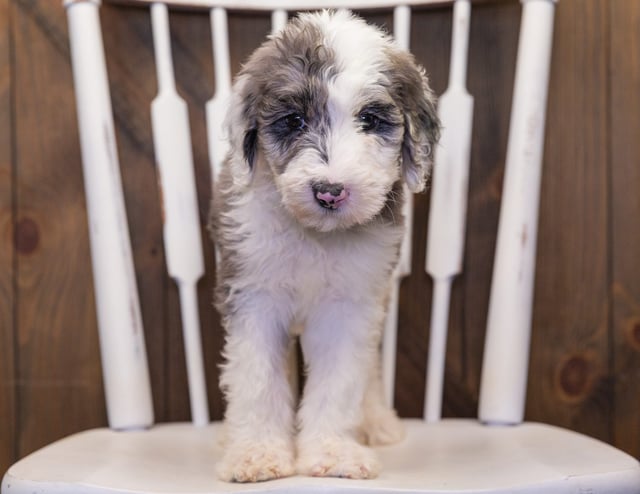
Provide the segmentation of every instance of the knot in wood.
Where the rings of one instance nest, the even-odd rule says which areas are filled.
[[[579,355],[575,355],[568,358],[561,367],[559,374],[559,386],[565,396],[573,401],[578,400],[588,394],[591,383],[591,363],[583,356]]]
[[[24,255],[32,254],[38,247],[40,242],[40,235],[38,226],[35,221],[30,218],[26,217],[20,220],[16,225],[14,236],[14,243],[16,251]]]

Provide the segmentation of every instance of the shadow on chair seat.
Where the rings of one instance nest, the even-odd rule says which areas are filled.
[[[308,493],[346,492],[351,494],[385,492],[432,493],[539,493],[551,489],[555,493],[583,493],[586,485],[589,493],[640,494],[640,466],[635,459],[602,442],[556,427],[534,423],[505,427],[484,426],[473,420],[452,419],[430,424],[417,420],[406,420],[407,439],[400,444],[377,449],[383,464],[379,479],[363,481],[296,477],[255,484],[228,484],[215,479],[214,466],[221,453],[219,441],[222,426],[218,422],[201,429],[188,424],[163,424],[143,432],[117,432],[107,429],[96,429],[71,436],[46,447],[15,464],[3,479],[2,492],[9,494],[29,494],[42,491],[68,494],[139,493],[208,493],[231,492]]]

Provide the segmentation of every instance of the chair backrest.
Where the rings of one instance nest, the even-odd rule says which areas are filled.
[[[441,144],[436,151],[432,189],[426,269],[435,281],[425,412],[426,420],[438,420],[440,416],[450,281],[461,270],[473,101],[465,89],[466,59],[471,6],[469,0],[409,0],[400,3],[387,0],[177,0],[162,2],[140,0],[126,3],[147,4],[151,12],[159,92],[151,107],[154,144],[162,191],[165,253],[169,272],[179,287],[193,423],[203,424],[209,421],[195,286],[204,271],[200,218],[198,213],[187,107],[175,88],[168,14],[169,7],[210,9],[216,93],[206,105],[209,154],[214,182],[227,149],[221,128],[231,87],[227,10],[271,10],[273,32],[281,28],[292,11],[324,8],[393,9],[395,41],[408,50],[412,6],[455,4],[449,87],[438,108],[445,122]],[[124,204],[97,0],[66,0],[90,229],[93,267],[106,398],[110,427],[121,429],[146,427],[154,420],[141,317]],[[528,360],[541,163],[549,66],[555,0],[522,0],[523,5],[503,193],[491,292],[478,417],[487,423],[517,423],[523,420]],[[411,228],[408,229],[396,274],[383,347],[383,369],[386,397],[391,401],[395,368],[397,314],[400,280],[411,272]],[[412,200],[405,205],[408,226],[413,225]]]

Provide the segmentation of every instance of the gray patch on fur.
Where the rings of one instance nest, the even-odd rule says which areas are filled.
[[[229,316],[230,310],[227,302],[231,299],[231,281],[240,270],[235,248],[245,239],[238,232],[239,223],[232,219],[233,215],[229,214],[233,209],[234,195],[231,186],[233,182],[230,167],[224,165],[217,179],[209,214],[208,229],[211,236],[218,249],[219,258],[216,267],[216,286],[214,296],[214,306],[224,318]]]
[[[249,83],[245,86],[243,95],[244,108],[243,112],[247,126],[245,133],[257,132],[254,145],[262,151],[264,156],[279,156],[274,164],[274,173],[282,174],[292,157],[303,147],[314,147],[322,159],[327,159],[326,142],[329,123],[326,109],[328,97],[327,82],[338,73],[333,51],[324,44],[324,33],[319,27],[296,18],[280,33],[256,50],[239,75],[249,76]],[[299,114],[306,122],[306,128],[298,133],[288,133],[281,120],[292,114]],[[255,156],[255,151],[245,150],[245,156],[252,166],[250,158]]]
[[[405,132],[403,146],[403,166],[407,177],[415,176],[417,180],[417,185],[409,184],[413,191],[417,192],[423,189],[425,181],[429,175],[432,162],[433,149],[439,139],[440,131],[440,122],[437,114],[436,97],[430,88],[423,68],[417,65],[411,54],[398,50],[388,50],[389,67],[384,70],[391,82],[390,91],[394,99],[402,108],[404,115]]]

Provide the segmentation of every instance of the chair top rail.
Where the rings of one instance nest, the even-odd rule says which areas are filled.
[[[344,8],[355,9],[386,9],[393,8],[399,5],[414,6],[445,6],[454,4],[456,0],[405,0],[401,1],[395,0],[160,0],[166,5],[173,8],[196,9],[210,9],[216,7],[220,7],[232,10],[250,10],[261,11],[284,10],[290,11],[309,10],[316,10],[330,8],[340,9]],[[107,3],[116,3],[143,6],[151,4],[159,0],[103,0]],[[100,1],[98,0],[65,0],[67,4],[79,1]],[[489,0],[472,0],[472,3],[483,3]]]

